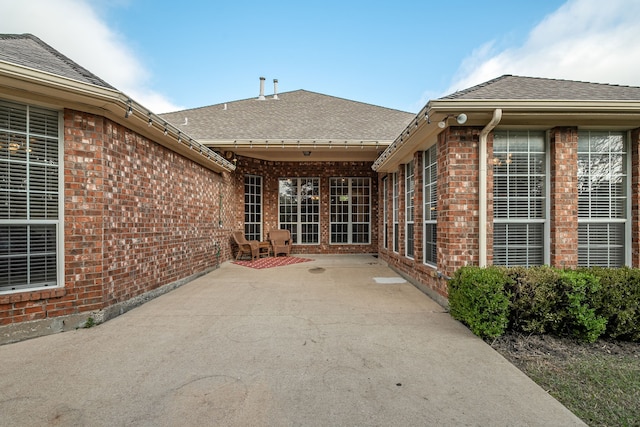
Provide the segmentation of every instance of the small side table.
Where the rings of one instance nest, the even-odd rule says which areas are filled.
[[[268,257],[270,256],[272,251],[271,247],[271,243],[268,241],[262,241],[264,242],[259,242],[259,257]]]

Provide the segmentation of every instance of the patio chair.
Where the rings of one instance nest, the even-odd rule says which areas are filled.
[[[269,232],[269,237],[273,251],[273,255],[276,257],[280,254],[290,255],[292,244],[291,240],[290,231],[285,229],[279,229],[277,230],[273,230]]]
[[[236,261],[243,255],[249,255],[253,261],[259,257],[259,242],[255,240],[249,241],[246,239],[243,231],[233,231],[232,235],[235,242],[238,247],[238,251],[236,257]]]

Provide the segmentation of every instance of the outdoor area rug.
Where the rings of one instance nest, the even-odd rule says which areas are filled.
[[[254,261],[246,261],[242,260],[234,261],[233,264],[259,269],[283,266],[305,262],[312,261],[312,259],[296,257],[294,256],[285,256],[283,257],[271,257],[261,258]]]

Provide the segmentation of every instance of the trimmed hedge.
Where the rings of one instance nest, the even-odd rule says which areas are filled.
[[[509,268],[495,267],[464,267],[458,270],[449,284],[449,304],[451,315],[465,324],[477,335],[487,339],[501,335],[507,330],[541,334],[548,333],[563,336],[571,336],[584,341],[593,342],[602,337],[635,341],[640,341],[640,270],[629,269],[585,268],[574,270],[563,270],[545,266],[528,268],[520,267]]]
[[[509,303],[509,293],[504,289],[509,279],[501,269],[491,267],[484,269],[469,267],[463,267],[456,271],[454,277],[449,283],[449,306],[451,315],[468,326],[473,333],[483,338],[493,338],[504,334],[508,323]]]

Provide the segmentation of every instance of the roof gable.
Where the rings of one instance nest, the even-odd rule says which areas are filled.
[[[414,114],[303,90],[279,93],[277,100],[270,96],[263,100],[253,98],[165,114],[161,116],[199,139],[208,140],[266,140],[270,139],[297,140],[367,140],[392,141],[413,118]]]
[[[116,89],[95,75],[51,47],[33,35],[29,34],[0,34],[0,61],[4,61],[10,63],[30,68],[75,80],[111,89]]]
[[[593,83],[565,80],[516,76],[510,75],[504,75],[497,78],[446,96],[438,99],[443,100],[537,100],[594,101],[611,101],[640,100],[640,87]]]

